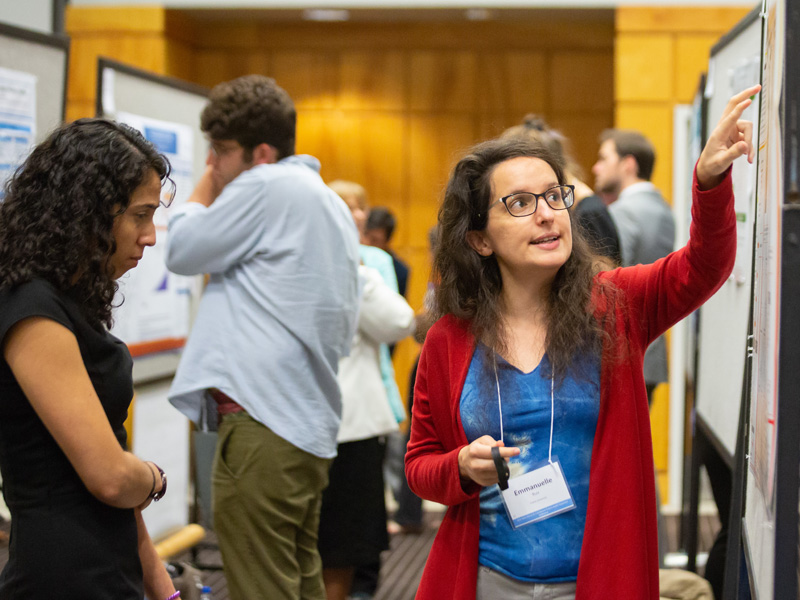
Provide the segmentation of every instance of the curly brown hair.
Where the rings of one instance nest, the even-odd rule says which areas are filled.
[[[112,228],[115,217],[126,211],[133,191],[142,184],[150,171],[154,171],[162,181],[169,179],[170,163],[136,130],[126,125],[103,119],[81,119],[56,129],[34,149],[5,186],[5,200],[0,205],[0,288],[10,288],[37,278],[45,280],[75,300],[81,307],[90,323],[99,328],[112,325],[112,303],[117,289],[109,259],[116,249]]]
[[[207,133],[212,140],[221,140],[232,139],[239,143],[246,152],[245,159],[249,160],[255,147],[262,143],[272,146],[278,151],[278,160],[295,154],[296,118],[295,107],[288,93],[275,83],[274,79],[259,75],[248,75],[216,85],[209,94],[209,101],[201,115],[201,130]]]
[[[454,169],[447,186],[444,199],[439,211],[439,239],[434,258],[434,277],[438,279],[435,307],[436,317],[448,314],[470,321],[473,335],[488,347],[502,352],[505,348],[501,295],[503,283],[496,257],[481,257],[467,242],[468,231],[485,229],[488,221],[487,213],[491,197],[491,175],[498,164],[517,157],[534,157],[545,161],[554,171],[560,184],[565,182],[564,166],[561,157],[542,145],[525,139],[512,138],[488,141],[473,147]],[[593,285],[601,285],[611,310],[604,311],[608,319],[613,319],[613,305],[617,299],[616,291],[606,282],[596,282],[594,278],[601,266],[571,218],[572,254],[556,274],[548,296],[546,350],[555,377],[560,383],[570,370],[575,356],[589,354],[599,356],[614,324],[597,322],[592,299]]]

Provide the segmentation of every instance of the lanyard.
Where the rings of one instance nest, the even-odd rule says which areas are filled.
[[[504,434],[502,408],[501,396],[499,380],[497,369],[496,353],[493,353],[493,365],[495,378],[496,382],[498,402],[500,426],[500,441],[504,443]],[[553,465],[552,456],[553,431],[554,419],[554,380],[551,369],[551,387],[550,385],[551,407],[550,436],[549,441],[548,462]]]

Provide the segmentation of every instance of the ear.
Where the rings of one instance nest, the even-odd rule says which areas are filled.
[[[252,153],[254,165],[263,164],[272,164],[277,162],[278,152],[276,148],[266,143],[261,143],[254,148]]]
[[[636,178],[638,175],[638,163],[636,159],[633,155],[628,154],[622,158],[625,174],[632,177]]]
[[[493,253],[491,246],[486,238],[485,233],[481,231],[472,230],[467,232],[466,237],[467,243],[480,255],[486,257],[491,256]]]

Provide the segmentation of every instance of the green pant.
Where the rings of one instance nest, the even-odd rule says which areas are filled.
[[[322,491],[327,485],[331,459],[323,459],[298,449],[244,412],[225,415],[220,425],[212,478],[214,526],[222,556],[230,597],[235,600],[325,600],[325,593],[321,573],[321,561],[316,547]]]

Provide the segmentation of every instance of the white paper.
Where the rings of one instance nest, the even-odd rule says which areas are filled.
[[[5,183],[25,159],[34,145],[36,136],[36,76],[31,74],[0,67],[0,202],[3,198]]]
[[[188,336],[190,321],[190,297],[195,286],[195,279],[176,275],[167,270],[165,260],[169,211],[186,200],[193,189],[193,153],[194,133],[188,126],[121,112],[116,115],[118,121],[123,122],[139,130],[167,157],[172,167],[171,178],[175,184],[175,195],[170,208],[161,207],[155,212],[154,220],[156,227],[156,246],[145,249],[144,256],[137,267],[118,280],[120,287],[115,303],[125,300],[114,312],[115,325],[112,332],[126,343],[131,344],[174,338],[184,338]],[[163,200],[166,204],[172,190],[165,187]]]

